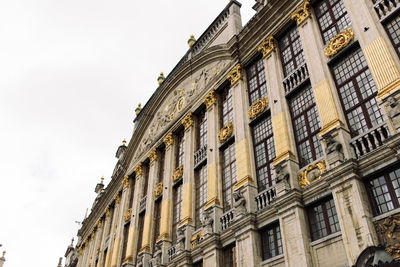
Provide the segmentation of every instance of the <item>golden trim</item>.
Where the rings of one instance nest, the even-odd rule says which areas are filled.
[[[263,112],[268,106],[269,102],[267,97],[263,97],[259,99],[252,104],[248,112],[248,115],[250,120],[253,119]]]
[[[167,150],[174,142],[173,135],[171,131],[170,133],[168,133],[163,139],[163,141],[165,144]]]
[[[183,125],[185,130],[189,129],[193,124],[194,123],[193,119],[192,112],[189,112],[187,116],[183,118],[181,122]]]
[[[119,204],[121,199],[119,193],[117,193],[114,197],[114,199],[117,205],[118,204]]]
[[[220,205],[220,203],[217,197],[215,197],[213,198],[207,202],[204,208],[204,210],[206,210],[215,205]]]
[[[231,86],[235,85],[243,76],[242,75],[241,65],[239,64],[237,64],[229,73],[227,76],[227,78],[230,82]]]
[[[275,51],[276,46],[275,44],[275,40],[273,36],[271,35],[265,39],[258,47],[257,50],[263,54],[263,58],[265,58],[269,55],[274,51]]]
[[[163,181],[159,182],[156,186],[154,190],[154,194],[156,198],[157,197],[160,196],[163,192],[163,182],[161,182]]]
[[[139,251],[138,254],[140,254],[144,252],[150,252],[150,245],[146,244],[148,245],[143,246]]]
[[[344,48],[354,39],[354,35],[353,31],[350,27],[349,29],[345,30],[334,37],[332,39],[324,50],[325,55],[329,58],[333,56],[343,49]]]
[[[102,226],[102,221],[103,220],[99,219],[96,224],[98,229],[100,229]]]
[[[169,234],[167,233],[163,233],[159,235],[156,240],[156,243],[160,242],[161,240],[168,239],[169,238]]]
[[[216,101],[215,91],[213,88],[203,99],[203,103],[205,103],[207,111],[208,110],[216,103]]]
[[[178,166],[175,170],[173,174],[173,182],[175,182],[179,180],[181,177],[182,179],[183,173],[183,165],[179,165],[181,166]]]
[[[121,183],[122,183],[123,187],[123,189],[124,189],[128,188],[130,184],[129,177],[127,176],[125,176]]]
[[[245,185],[248,184],[254,184],[254,181],[252,177],[250,176],[246,176],[235,184],[233,190],[235,191],[239,189]]]
[[[378,100],[380,101],[393,93],[399,90],[400,88],[400,79],[399,79],[383,89],[378,92]]]
[[[130,219],[132,215],[132,208],[129,208],[124,215],[124,222],[128,222]]]
[[[319,136],[321,136],[325,134],[335,128],[341,126],[343,126],[343,123],[338,119],[336,120],[335,120],[329,123],[323,127],[320,131]]]
[[[232,122],[230,122],[221,129],[218,136],[219,142],[221,143],[225,142],[228,138],[232,136],[233,132],[233,126]]]
[[[191,247],[192,249],[196,247],[199,243],[199,241],[203,240],[204,238],[202,230],[200,230],[200,231],[193,235],[191,239]]]
[[[191,217],[187,217],[183,219],[179,222],[178,227],[179,228],[185,225],[189,224],[193,224],[193,221]]]
[[[138,177],[143,174],[143,168],[142,163],[139,163],[134,169],[134,171],[136,175],[136,177]]]
[[[287,151],[283,153],[276,157],[273,161],[272,165],[275,166],[284,160],[291,158],[291,159],[295,159],[295,155],[290,151]]]
[[[291,18],[291,19],[296,21],[297,22],[297,26],[300,26],[305,20],[311,16],[310,9],[309,11],[310,5],[310,4],[308,0],[305,0],[301,5],[296,8],[296,10],[292,13]]]
[[[104,212],[105,212],[106,217],[109,217],[110,215],[110,211],[109,207],[107,207]]]
[[[326,165],[325,160],[322,160],[318,162],[310,165],[300,173],[298,175],[299,184],[301,188],[303,188],[320,179],[325,171],[326,171]],[[310,182],[309,178],[309,174],[316,169],[318,169],[318,177],[311,177],[312,179]]]
[[[154,149],[148,153],[148,158],[150,159],[150,163],[152,163],[156,160],[157,160],[158,157],[156,149]]]

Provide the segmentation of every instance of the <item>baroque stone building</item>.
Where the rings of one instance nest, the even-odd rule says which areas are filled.
[[[158,88],[144,107],[138,107],[134,131],[128,145],[124,142],[118,149],[116,155],[118,159],[111,181],[105,189],[102,182],[96,186],[97,199],[78,233],[78,243],[67,248],[65,267],[172,266],[375,266],[397,266],[400,253],[400,135],[400,0],[318,0],[314,1],[272,0],[257,0],[254,7],[257,12],[244,27],[241,22],[240,3],[232,0],[197,40],[192,35],[188,42],[190,48],[168,76],[160,75]]]

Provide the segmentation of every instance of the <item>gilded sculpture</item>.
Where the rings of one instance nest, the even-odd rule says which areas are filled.
[[[325,54],[327,57],[331,57],[335,55],[349,44],[354,38],[354,34],[352,28],[345,30],[337,35],[329,42],[327,46],[324,50]]]
[[[128,188],[130,184],[129,179],[128,175],[127,177],[126,175],[122,181],[123,189],[124,189]]]
[[[207,111],[208,110],[216,103],[215,89],[214,91],[214,89],[210,91],[203,99],[203,103],[205,103]]]
[[[265,39],[261,44],[262,45],[259,45],[257,50],[263,54],[263,58],[267,57],[270,53],[274,51],[276,46],[275,45],[275,40],[273,36],[271,35]]]
[[[136,177],[137,177],[143,174],[143,167],[141,163],[139,163],[134,169],[134,171],[136,175]]]
[[[130,220],[132,213],[132,208],[130,208],[125,212],[124,217],[124,221],[127,222]]]
[[[225,142],[228,138],[232,136],[233,132],[233,124],[230,122],[221,129],[218,136],[219,142],[221,143]]]
[[[102,226],[102,221],[100,218],[97,222],[97,227],[99,230]]]
[[[163,191],[163,182],[161,182],[163,181],[159,182],[156,186],[154,190],[154,194],[156,198],[157,197],[161,195]]]
[[[164,137],[163,141],[165,144],[167,150],[174,142],[173,135],[171,131],[170,133],[169,133]]]
[[[175,170],[173,174],[173,182],[175,182],[182,178],[183,176],[183,165],[179,165],[181,166],[178,166]]]
[[[395,259],[400,258],[400,214],[396,214],[388,217],[382,221],[378,222],[378,233],[382,244],[387,252]]]
[[[192,112],[188,112],[190,113],[181,120],[183,121],[181,121],[183,125],[185,130],[189,129],[189,127],[193,125],[194,121],[193,119]]]
[[[118,203],[119,205],[121,198],[120,200],[120,195],[118,192],[114,197],[114,199],[117,205]]]
[[[241,65],[239,64],[237,64],[229,73],[227,76],[227,78],[230,82],[231,86],[235,85],[241,78],[242,80],[242,72]]]
[[[149,151],[148,158],[150,159],[150,163],[153,163],[158,158],[156,149],[153,149],[150,153]]]
[[[323,160],[316,163],[310,165],[300,173],[298,175],[299,184],[301,188],[303,188],[320,179],[321,179],[322,175],[326,170],[326,165],[325,160]]]
[[[310,5],[310,4],[308,0],[305,0],[301,5],[297,7],[295,11],[292,13],[291,18],[291,19],[296,21],[298,26],[300,26],[307,18],[311,16],[310,9],[309,11]]]
[[[165,78],[164,74],[162,71],[157,79],[159,85],[160,85],[164,82]]]
[[[252,104],[248,112],[249,119],[253,119],[263,112],[268,106],[268,99],[267,97],[263,97],[259,99]]]

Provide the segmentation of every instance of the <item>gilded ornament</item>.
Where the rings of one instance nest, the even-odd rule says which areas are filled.
[[[141,163],[139,163],[134,169],[134,171],[136,175],[136,177],[137,177],[143,174],[143,167]]]
[[[233,124],[231,123],[229,123],[223,127],[220,131],[218,136],[219,140],[220,144],[221,143],[225,142],[228,138],[232,136],[233,130]]]
[[[86,239],[84,243],[85,247],[88,247],[88,239]]]
[[[108,206],[105,210],[105,213],[106,217],[110,216],[110,210]]]
[[[141,104],[142,103],[139,103],[135,110],[136,116],[138,116],[142,109]],[[126,144],[126,141],[125,142]]]
[[[267,57],[270,53],[274,51],[276,47],[275,44],[275,40],[273,36],[271,35],[265,39],[262,43],[262,44],[258,46],[258,51],[262,53],[263,54],[263,58]]]
[[[90,235],[91,239],[94,239],[95,235],[95,233],[94,228],[91,233],[91,237]]]
[[[203,233],[204,232],[200,231],[199,232],[192,236],[191,241],[191,247],[192,249],[196,247],[200,242],[200,241],[204,239]]]
[[[347,30],[345,30],[337,35],[329,42],[327,46],[324,50],[326,56],[328,57],[332,57],[349,44],[354,38],[354,34],[352,29],[351,28]]]
[[[159,85],[160,85],[164,82],[165,78],[164,74],[162,73],[164,72],[161,72],[159,77],[157,79]]]
[[[205,103],[207,111],[208,110],[213,106],[216,102],[215,90],[214,89],[210,91],[203,99],[203,103]]]
[[[323,160],[316,163],[310,165],[299,174],[298,175],[299,184],[301,188],[303,188],[320,179],[325,171],[326,171],[326,165],[325,160]]]
[[[114,197],[114,199],[117,205],[118,204],[120,203],[120,196],[118,192]]]
[[[195,44],[196,40],[196,39],[193,34],[192,34],[188,40],[188,44],[190,48]]]
[[[124,189],[128,188],[130,184],[129,179],[128,175],[127,177],[126,175],[122,181],[123,189]]]
[[[173,135],[171,131],[170,133],[169,133],[164,137],[163,142],[165,143],[166,149],[170,147],[174,142]]]
[[[185,131],[186,130],[191,126],[192,126],[194,122],[193,119],[192,112],[188,112],[190,113],[181,121],[184,126]]]
[[[176,168],[173,174],[173,182],[175,182],[182,178],[183,174],[183,165],[180,165],[180,166]]]
[[[148,158],[150,159],[150,163],[152,163],[156,160],[157,160],[158,157],[156,149],[152,150],[150,153],[149,151]]]
[[[161,195],[163,191],[163,182],[159,182],[156,186],[154,190],[154,194],[156,198],[157,197]]]
[[[292,20],[296,20],[298,26],[300,26],[307,18],[311,16],[310,9],[309,11],[310,5],[310,4],[308,0],[305,0],[301,5],[297,7],[295,11],[292,13],[291,18]]]
[[[268,106],[268,99],[267,97],[263,97],[259,99],[252,104],[248,112],[249,119],[252,119],[256,117],[265,110]]]
[[[79,250],[79,254],[82,255],[83,251],[82,247],[78,247],[80,248],[77,250]]]
[[[130,220],[132,213],[132,208],[129,208],[126,212],[124,216],[124,221],[127,222]]]
[[[227,76],[227,78],[232,86],[237,83],[241,78],[242,80],[242,74],[241,65],[239,64],[237,64],[230,72]]]
[[[378,232],[381,242],[384,246],[386,251],[395,259],[400,259],[400,215],[396,214],[388,217],[383,220],[379,222],[378,227],[379,231]]]
[[[102,221],[100,218],[97,222],[97,229],[100,229],[102,226]]]

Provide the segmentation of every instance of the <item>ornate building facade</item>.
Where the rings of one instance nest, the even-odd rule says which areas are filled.
[[[197,41],[192,35],[188,42],[190,48],[168,76],[160,75],[158,88],[145,106],[137,108],[134,132],[128,144],[123,143],[116,152],[118,162],[107,188],[101,183],[96,186],[97,199],[79,231],[77,244],[67,247],[65,267],[172,266],[366,266],[398,266],[395,261],[400,257],[400,127],[400,2],[396,0],[335,0],[297,1],[257,0],[254,8],[258,13],[243,27],[241,22],[240,3],[232,0]]]

